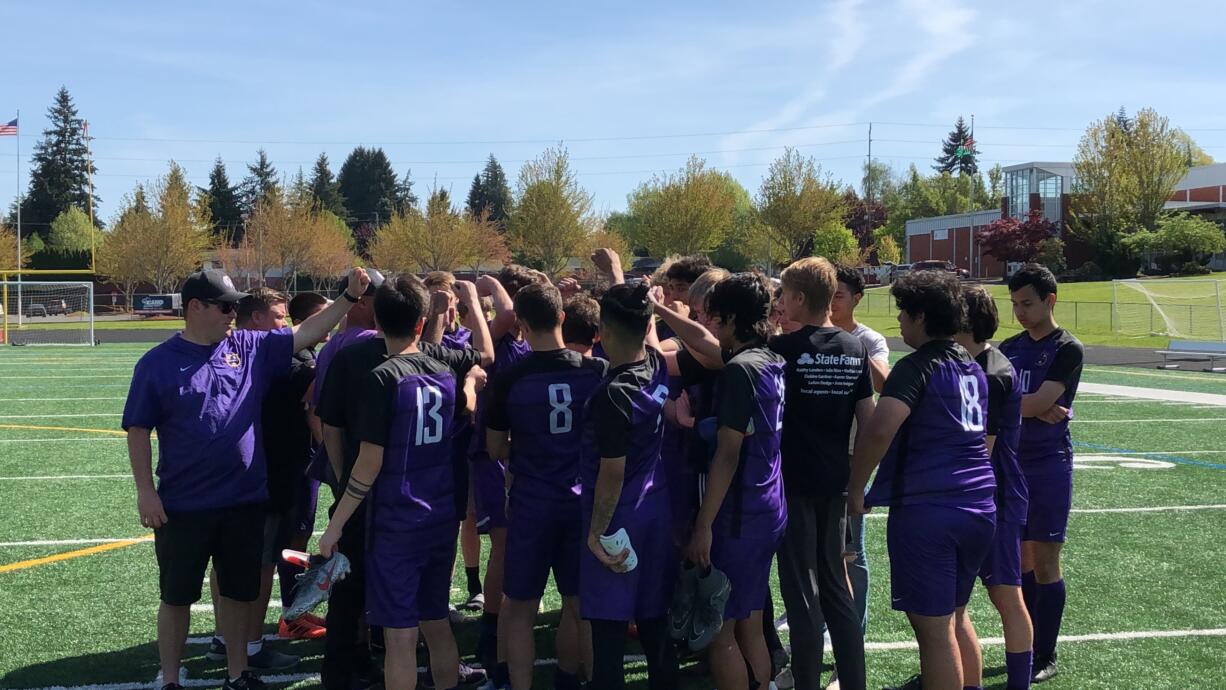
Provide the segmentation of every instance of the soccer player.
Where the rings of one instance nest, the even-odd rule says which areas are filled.
[[[677,663],[669,633],[667,617],[676,564],[670,532],[669,504],[660,461],[664,402],[668,393],[666,364],[656,350],[644,347],[652,316],[652,305],[647,296],[648,286],[614,284],[601,299],[601,338],[612,368],[590,398],[584,420],[581,467],[581,503],[586,547],[580,551],[580,602],[582,616],[591,622],[593,647],[592,690],[618,690],[624,686],[624,655],[628,621],[636,621],[648,668],[649,687],[655,690],[674,690],[678,685]],[[613,536],[624,528],[630,547],[610,555],[600,541],[602,536]],[[626,564],[632,548],[638,563],[631,571]]]
[[[500,664],[505,660],[505,649],[498,633],[503,587],[507,519],[506,514],[506,477],[504,464],[490,457],[485,446],[486,434],[473,432],[469,455],[475,525],[490,536],[490,547],[483,589],[488,595],[483,602],[477,654],[482,665],[497,672],[497,680],[502,680]],[[476,283],[479,295],[491,297],[494,309],[494,319],[487,325],[494,348],[494,361],[486,372],[492,376],[500,369],[511,365],[527,356],[531,351],[518,329],[512,300],[520,288],[540,281],[538,274],[524,267],[513,264],[505,267],[497,276],[481,276]],[[476,430],[484,429],[489,392],[484,391],[478,395],[474,424]]]
[[[501,620],[512,690],[531,688],[535,656],[533,626],[550,570],[563,603],[556,639],[557,660],[553,686],[559,690],[578,690],[582,652],[578,595],[579,557],[583,539],[579,501],[579,461],[583,415],[589,397],[603,379],[607,363],[564,348],[562,332],[563,307],[559,291],[551,285],[533,284],[520,289],[513,300],[519,329],[532,349],[531,355],[500,371],[490,384],[490,400],[486,418],[487,444],[491,459],[507,463],[508,519],[506,561],[516,566],[506,569],[504,580],[505,597]]]
[[[670,304],[679,303],[683,305],[688,305],[690,287],[698,277],[712,268],[711,262],[706,256],[696,255],[678,258],[669,263],[665,271],[665,280],[662,285],[665,291],[665,301]],[[662,341],[674,336],[667,324],[657,324],[658,337]]]
[[[457,686],[458,653],[448,618],[449,589],[459,522],[455,514],[454,481],[449,433],[459,400],[474,400],[479,378],[471,373],[480,370],[481,356],[478,351],[435,348],[429,355],[420,350],[417,343],[428,316],[429,296],[420,280],[404,275],[376,291],[374,307],[377,327],[384,337],[387,359],[364,375],[349,404],[353,412],[348,429],[361,445],[341,498],[320,541],[320,554],[331,557],[337,550],[344,526],[370,493],[366,561],[367,613],[370,624],[383,626],[386,644],[385,687],[415,689],[417,682],[416,647],[419,627],[431,651],[431,671],[435,687],[450,688]]]
[[[838,283],[831,305],[831,320],[833,324],[857,337],[866,348],[869,359],[868,363],[874,391],[879,394],[890,371],[888,345],[885,337],[871,328],[855,320],[854,313],[864,294],[863,274],[853,267],[837,265]],[[865,516],[861,514],[848,514],[848,543],[845,556],[851,589],[863,634],[867,629],[870,575],[864,543]]]
[[[770,684],[771,660],[762,631],[762,606],[769,593],[771,561],[779,545],[787,522],[780,465],[780,430],[783,424],[784,360],[765,346],[774,329],[769,321],[773,294],[766,278],[760,274],[739,273],[717,283],[707,299],[707,313],[720,348],[727,358],[717,380],[714,410],[718,432],[716,446],[686,556],[703,569],[715,567],[727,575],[731,590],[724,611],[724,623],[707,653],[716,687],[722,690],[748,688],[751,677],[759,688]],[[691,337],[696,331],[678,323],[678,335],[694,350],[705,346]],[[665,319],[675,321],[675,313],[665,312]]]
[[[480,572],[480,543],[475,518],[469,509],[470,496],[469,485],[469,463],[468,456],[473,430],[470,417],[461,416],[457,418],[452,440],[457,491],[455,492],[459,514],[463,520],[460,527],[461,554],[465,572],[468,598],[462,608],[470,611],[481,610],[484,606],[484,597]],[[462,349],[471,342],[471,331],[458,323],[458,305],[454,290],[456,279],[452,273],[445,271],[434,271],[427,274],[423,281],[433,300],[437,294],[447,299],[447,310],[438,313],[432,300],[432,315],[422,341],[441,344],[452,349]]]
[[[566,301],[564,309],[564,317],[562,323],[562,335],[565,347],[589,358],[599,338],[599,329],[600,307],[597,301],[584,295],[577,295]]]
[[[918,641],[923,687],[928,690],[963,690],[963,669],[955,634],[955,619],[962,619],[979,569],[992,544],[995,525],[995,483],[986,443],[987,382],[979,365],[952,339],[961,327],[966,307],[958,280],[952,275],[924,270],[904,277],[890,288],[899,309],[898,319],[903,340],[916,351],[899,361],[889,376],[872,417],[858,432],[848,493],[849,509],[862,513],[870,506],[889,506],[887,533],[893,608],[906,613]],[[866,499],[863,489],[879,462],[881,466]]]
[[[1032,264],[1020,268],[1008,281],[1014,316],[1025,331],[1002,342],[999,349],[1008,357],[1021,380],[1025,394],[1022,400],[1022,426],[1017,456],[1029,490],[1029,503],[1022,547],[1023,592],[1034,628],[1034,682],[1043,682],[1056,674],[1056,646],[1065,605],[1066,593],[1060,562],[1061,549],[1065,539],[1072,496],[1073,452],[1068,425],[1084,361],[1084,349],[1081,343],[1054,321],[1054,309],[1057,302],[1057,283],[1052,273],[1043,266]]]
[[[216,570],[219,594],[218,617],[221,634],[231,640],[247,640],[251,603],[259,597],[263,532],[264,505],[268,497],[265,461],[258,423],[262,403],[273,380],[288,371],[293,353],[321,341],[358,299],[370,280],[360,267],[350,274],[350,293],[300,325],[266,332],[231,331],[237,304],[244,296],[224,272],[210,268],[190,275],[182,287],[185,329],[143,355],[136,365],[122,421],[128,437],[129,456],[137,491],[137,505],[142,525],[154,530],[161,599],[158,615],[158,645],[163,684],[176,689],[190,618],[190,605],[200,598],[201,586],[210,558]],[[246,644],[227,645],[227,688],[259,688],[264,686],[248,669]],[[156,429],[159,439],[158,485],[153,482],[151,432]]]
[[[799,330],[773,338],[769,346],[786,360],[786,403],[784,407],[782,441],[783,479],[787,495],[788,525],[779,556],[780,585],[787,610],[792,647],[792,673],[798,690],[819,690],[823,653],[822,621],[830,630],[841,687],[847,690],[865,687],[863,634],[844,565],[847,514],[846,493],[850,470],[847,448],[855,420],[862,429],[875,408],[868,353],[859,339],[831,322],[831,303],[838,285],[836,268],[824,258],[810,256],[794,263],[782,272],[780,304],[788,320],[798,323]]]
[[[956,339],[975,359],[984,371],[988,386],[988,403],[986,413],[987,441],[997,485],[996,496],[997,523],[993,544],[978,573],[1000,615],[1004,631],[1006,652],[1007,690],[1027,690],[1030,686],[1032,667],[1032,625],[1021,593],[1021,538],[1027,516],[1028,490],[1017,459],[1018,442],[1021,425],[1021,403],[1023,392],[1020,379],[1006,356],[988,343],[998,328],[998,317],[995,302],[985,289],[979,286],[966,286],[963,292],[967,305],[966,324]],[[964,617],[956,629],[966,685],[979,685],[980,645],[969,617]]]

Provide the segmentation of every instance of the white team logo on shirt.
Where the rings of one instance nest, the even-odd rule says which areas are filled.
[[[815,363],[814,359],[811,356],[808,352],[804,352],[797,360],[797,365],[811,365]]]
[[[231,279],[228,275],[224,275],[222,279],[224,286],[231,290],[236,290],[236,289]]]
[[[237,353],[231,352],[225,355],[224,360],[227,366],[234,369],[238,369],[241,365],[241,359]]]

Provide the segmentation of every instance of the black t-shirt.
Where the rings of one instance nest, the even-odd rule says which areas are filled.
[[[778,336],[770,340],[770,348],[785,359],[785,399],[781,450],[785,491],[789,494],[811,496],[835,496],[846,490],[850,472],[848,451],[851,429],[857,403],[874,395],[867,352],[859,339],[836,327],[806,326],[792,333]]]
[[[339,478],[338,485],[343,487],[347,481],[360,449],[360,440],[356,434],[348,430],[357,423],[358,410],[355,406],[363,394],[362,387],[365,375],[388,359],[385,342],[380,338],[373,338],[350,346],[340,351],[329,365],[321,393],[317,414],[323,423],[342,429],[344,457],[342,463],[343,476]],[[453,368],[458,372],[457,383],[461,383],[469,368],[480,364],[480,353],[470,348],[456,350],[429,343],[423,343],[418,345],[422,353]],[[466,406],[461,384],[456,386],[456,410],[461,410]]]
[[[288,374],[273,381],[263,402],[260,429],[267,465],[270,501],[274,509],[290,508],[294,499],[293,489],[295,480],[302,477],[310,460],[314,444],[307,421],[305,396],[315,377],[315,358],[313,350],[305,349],[293,354]]]

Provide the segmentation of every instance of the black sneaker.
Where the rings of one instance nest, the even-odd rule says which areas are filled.
[[[161,690],[184,690],[182,686],[177,683],[170,683],[163,685]]]
[[[248,666],[252,669],[258,671],[273,671],[286,670],[295,666],[299,661],[298,657],[278,652],[265,645],[259,652],[248,657]]]
[[[227,680],[221,690],[264,690],[268,686],[249,670],[243,671],[237,679]]]
[[[223,661],[227,660],[226,647],[222,640],[215,636],[211,638],[208,651],[205,655],[208,660],[215,661]]]
[[[1031,683],[1040,683],[1054,678],[1058,673],[1056,657],[1053,655],[1050,659],[1044,660],[1037,660],[1033,667],[1033,671]]]
[[[920,674],[916,674],[911,677],[901,685],[886,688],[883,690],[922,690],[923,686],[922,679]]]

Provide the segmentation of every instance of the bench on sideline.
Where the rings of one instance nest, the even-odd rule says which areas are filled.
[[[1178,369],[1181,365],[1170,362],[1191,361],[1208,361],[1209,365],[1206,371],[1219,372],[1226,372],[1226,367],[1215,365],[1218,359],[1226,360],[1226,342],[1189,341],[1185,340],[1172,340],[1166,350],[1158,350],[1154,352],[1163,356],[1163,363],[1157,368],[1166,369]]]

